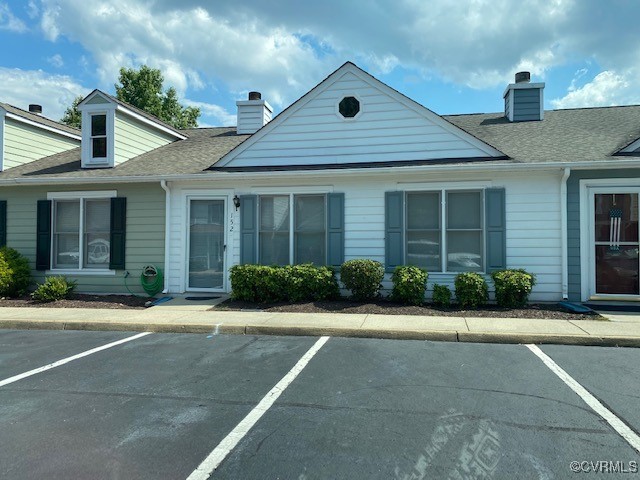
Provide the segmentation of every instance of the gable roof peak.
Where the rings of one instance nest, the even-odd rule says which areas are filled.
[[[96,88],[83,99],[78,105],[78,107],[84,106],[93,98],[98,95],[102,96],[106,100],[110,103],[115,105],[116,109],[132,115],[135,117],[139,117],[143,122],[153,124],[161,130],[167,131],[169,133],[180,139],[184,139],[187,137],[184,133],[165,122],[154,115],[119,99],[101,90]]]

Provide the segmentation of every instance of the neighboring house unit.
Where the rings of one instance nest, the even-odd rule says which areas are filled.
[[[534,301],[585,300],[592,298],[640,299],[638,222],[640,186],[640,106],[543,111],[543,83],[530,83],[525,76],[504,90],[504,113],[440,116],[384,84],[348,62],[272,120],[272,108],[255,92],[238,104],[238,128],[207,128],[178,131],[96,89],[80,105],[83,115],[82,146],[0,173],[0,200],[6,201],[6,242],[29,256],[40,275],[62,273],[78,281],[81,292],[123,293],[126,271],[137,277],[145,264],[163,266],[167,293],[230,291],[228,268],[239,263],[281,264],[310,262],[336,266],[351,258],[369,258],[383,262],[390,273],[396,265],[415,264],[428,269],[430,283],[452,284],[457,272],[475,271],[486,275],[499,268],[524,268],[538,276],[532,296]]]
[[[0,103],[0,171],[27,163],[51,155],[71,149],[80,145],[80,131],[76,129],[45,118],[40,114],[42,110],[39,105],[30,105],[31,111],[26,111],[4,103]]]

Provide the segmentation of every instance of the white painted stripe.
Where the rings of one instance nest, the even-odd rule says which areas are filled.
[[[257,422],[269,409],[278,398],[284,391],[296,378],[320,349],[328,340],[329,336],[323,336],[304,354],[296,364],[265,396],[237,426],[236,426],[189,476],[186,480],[206,480]]]
[[[606,421],[610,424],[611,427],[625,439],[633,449],[640,453],[640,436],[608,409],[595,397],[543,352],[535,345],[526,345],[531,351],[543,361],[548,368],[552,371],[577,394],[580,396],[585,403]]]
[[[104,345],[57,361],[53,363],[46,365],[0,381],[0,387],[7,385],[36,374],[55,368],[70,362],[87,356],[113,347],[125,343],[132,341],[152,333],[153,332],[144,332],[139,334]]]

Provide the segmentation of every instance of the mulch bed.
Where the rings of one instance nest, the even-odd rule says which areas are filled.
[[[129,295],[102,295],[72,294],[70,298],[53,302],[42,303],[33,301],[29,295],[14,299],[4,298],[0,298],[0,307],[33,307],[40,308],[44,307],[49,308],[84,308],[107,309],[145,309],[145,304],[150,298],[142,298]]]
[[[215,309],[264,311],[271,312],[324,313],[373,314],[404,315],[451,316],[474,317],[527,318],[573,320],[604,320],[597,314],[579,314],[567,312],[556,304],[530,304],[526,308],[516,309],[506,309],[491,305],[472,310],[466,310],[454,307],[446,309],[437,308],[431,305],[426,304],[422,306],[409,306],[381,300],[366,303],[347,300],[323,301],[291,304],[285,303],[262,304],[232,300],[228,300],[212,308]]]

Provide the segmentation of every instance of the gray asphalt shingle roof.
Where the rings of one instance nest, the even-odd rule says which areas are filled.
[[[80,130],[44,117],[5,103],[0,103],[0,107],[4,108],[8,112],[15,115],[36,123],[68,133],[78,136],[80,136],[81,132]]]
[[[443,116],[450,122],[505,153],[510,158],[499,163],[592,162],[609,160],[619,150],[640,137],[640,105],[632,106],[558,110],[546,111],[544,121],[509,123],[501,113]],[[0,172],[0,180],[20,178],[42,179],[71,178],[97,179],[102,177],[155,176],[191,174],[215,175],[216,172],[206,171],[228,152],[247,139],[250,135],[236,135],[236,127],[217,127],[180,130],[189,137],[185,140],[179,140],[134,158],[113,168],[103,169],[80,169],[80,148],[78,148]],[[469,163],[453,159],[450,163]],[[486,161],[481,159],[473,163]]]
[[[249,135],[236,135],[236,127],[219,127],[217,128],[207,128],[187,129],[183,131],[189,137],[184,140],[179,140],[158,148],[127,161],[113,168],[101,169],[81,169],[80,147],[0,172],[0,180],[19,178],[88,178],[167,175],[201,173],[234,147],[246,139]]]
[[[503,152],[515,161],[527,163],[601,161],[608,159],[619,150],[640,137],[640,105],[628,106],[573,109],[544,111],[544,120],[528,122],[509,122],[502,113],[443,116],[450,122],[472,134]]]

